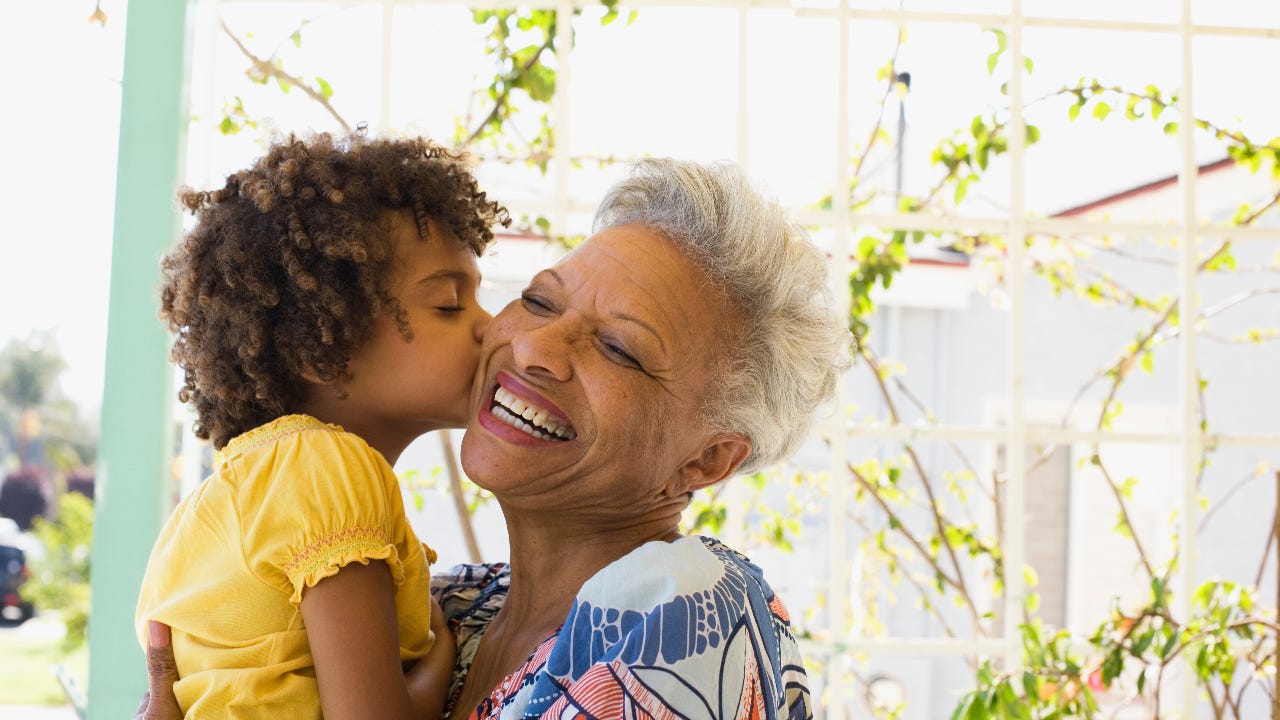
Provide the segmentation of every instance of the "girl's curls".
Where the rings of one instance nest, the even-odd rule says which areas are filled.
[[[492,239],[492,224],[509,225],[508,212],[481,192],[460,155],[425,139],[369,139],[358,133],[340,140],[324,134],[278,142],[248,169],[229,175],[223,188],[212,191],[181,190],[180,200],[194,215],[197,223],[162,263],[161,316],[175,336],[171,357],[185,373],[179,399],[192,404],[198,415],[195,433],[220,449],[239,434],[295,410],[307,389],[304,372],[325,382],[340,382],[353,352],[367,340],[376,316],[392,312],[403,336],[411,336],[402,307],[381,286],[393,256],[387,212],[402,208],[412,210],[420,237],[427,238],[429,217],[439,220],[478,256]]]

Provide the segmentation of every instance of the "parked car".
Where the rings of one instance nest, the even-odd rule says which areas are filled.
[[[25,553],[19,548],[7,545],[0,545],[0,618],[7,622],[20,623],[35,615],[33,605],[20,597],[19,590],[30,574],[26,562]]]
[[[23,538],[16,526],[9,518],[0,518],[0,619],[7,623],[21,623],[34,615],[34,608],[32,604],[22,599],[19,589],[28,578],[30,574],[25,550],[17,545],[22,545]]]

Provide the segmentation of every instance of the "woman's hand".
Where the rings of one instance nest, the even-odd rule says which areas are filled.
[[[417,705],[427,710],[427,717],[440,717],[447,700],[457,653],[456,641],[453,634],[449,629],[441,607],[433,597],[431,601],[431,619],[430,626],[435,638],[431,649],[425,657],[415,663],[406,674],[405,680],[411,696]]]
[[[172,651],[170,627],[155,621],[148,621],[148,647],[147,651],[148,687],[135,716],[135,720],[182,720],[183,715],[173,691],[173,686],[178,679],[175,659]]]

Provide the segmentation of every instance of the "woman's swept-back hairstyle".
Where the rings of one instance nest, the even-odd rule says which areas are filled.
[[[391,312],[406,340],[411,336],[403,308],[382,287],[393,258],[390,211],[411,210],[420,238],[428,242],[429,217],[441,223],[478,256],[492,239],[492,223],[509,223],[506,210],[485,197],[461,156],[423,138],[371,139],[360,132],[338,140],[325,133],[303,138],[294,135],[274,144],[251,167],[228,176],[223,188],[211,192],[183,189],[178,196],[197,222],[162,264],[161,315],[175,336],[171,356],[185,374],[178,398],[193,405],[197,413],[196,434],[220,449],[235,436],[296,409],[306,389],[304,371],[327,383],[342,380],[352,355],[368,338],[376,317]]]
[[[743,433],[751,439],[753,451],[738,471],[747,473],[790,456],[804,439],[817,408],[833,396],[838,373],[845,367],[840,352],[851,336],[837,314],[828,285],[827,261],[802,228],[788,220],[782,208],[753,189],[741,169],[731,163],[700,164],[666,159],[647,159],[635,164],[629,176],[611,188],[595,215],[594,231],[635,223],[653,228],[674,242],[743,309],[744,325],[724,334],[723,363],[716,378],[717,393],[704,401],[704,417],[716,430]]]

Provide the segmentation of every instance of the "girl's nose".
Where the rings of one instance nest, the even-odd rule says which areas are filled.
[[[493,317],[492,315],[481,307],[479,310],[478,316],[474,324],[473,330],[475,339],[478,342],[482,341],[484,335]]]

